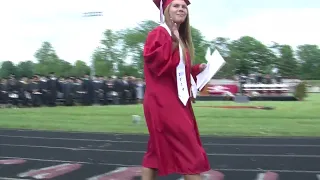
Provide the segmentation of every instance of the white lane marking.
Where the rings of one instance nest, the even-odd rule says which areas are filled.
[[[58,160],[40,159],[33,158],[17,157],[0,156],[0,158],[17,158],[31,161],[50,162],[69,163],[76,163],[92,165],[98,165],[113,166],[124,167],[128,167],[141,166],[139,165],[129,165],[121,164],[103,163],[97,163],[81,161],[72,161]],[[214,169],[212,170],[219,171],[228,171],[247,172],[268,172],[268,171],[280,173],[302,173],[319,174],[320,176],[320,171],[314,171],[296,170],[285,170],[267,169],[229,169],[217,168],[219,169]]]
[[[32,179],[28,179],[22,178],[24,179],[18,178],[14,178],[4,177],[0,177],[0,180],[30,180]]]
[[[29,170],[25,172],[20,173],[16,176],[21,177],[32,177],[36,179],[50,179],[67,174],[77,170],[81,168],[82,166],[82,164],[77,164],[63,163],[65,164],[54,165],[56,166],[45,167],[45,168]]]
[[[103,149],[99,149],[81,148],[73,148],[65,147],[47,146],[43,146],[29,145],[25,145],[19,144],[21,145],[13,144],[0,144],[0,146],[18,147],[36,148],[51,149],[60,149],[76,151],[93,151],[108,152],[112,152],[129,153],[145,153],[145,151],[139,151],[121,150]]]
[[[140,166],[136,166],[138,167],[124,167],[116,168],[116,169],[103,174],[98,175],[85,179],[88,180],[125,180],[134,179],[135,176],[141,176],[142,171],[142,167]]]
[[[69,138],[51,138],[47,137],[31,136],[16,136],[4,135],[0,135],[0,137],[16,138],[31,139],[35,139],[52,140],[58,140],[75,141],[80,141],[97,142],[107,142],[124,143],[142,143],[144,144],[148,142],[144,141],[128,141],[108,140],[92,139],[85,139]]]
[[[201,179],[204,180],[224,180],[225,175],[221,172],[217,171],[210,169],[212,170],[206,171],[208,172],[201,173]],[[178,180],[185,180],[183,176],[177,179]]]
[[[4,135],[0,135],[0,137],[14,138],[33,139],[53,140],[75,141],[79,141],[98,142],[104,142],[123,143],[145,144],[148,142],[146,141],[130,141],[122,140],[124,141],[118,140],[110,140],[92,139],[88,139],[68,138],[57,138],[53,137],[49,138],[50,137],[29,136],[18,136]],[[274,147],[316,147],[320,148],[320,145],[304,144],[258,144],[238,143],[234,144],[214,143],[203,143],[203,145],[208,146],[240,146],[259,147],[269,147],[267,146]]]
[[[19,164],[25,163],[25,160],[19,159],[7,159],[5,160],[0,160],[0,164],[4,165],[8,165]]]
[[[120,150],[104,149],[100,149],[80,148],[74,148],[64,147],[46,146],[42,146],[28,145],[4,144],[0,144],[0,146],[19,147],[34,148],[53,149],[60,149],[76,151],[89,151],[108,152],[128,153],[145,153],[145,151],[141,151],[125,150]],[[320,155],[307,155],[289,154],[285,154],[281,155],[277,154],[242,154],[214,153],[207,153],[208,156],[228,156],[247,157],[285,157],[304,158],[320,158]]]
[[[125,167],[138,166],[136,165],[127,165],[123,164],[109,163],[96,163],[81,161],[75,161],[59,160],[45,159],[29,158],[21,158],[19,159],[29,160],[27,161],[32,161],[49,162],[66,163],[78,163],[82,164],[97,165],[101,165],[114,166]],[[14,157],[6,156],[0,156],[0,158],[12,158]],[[14,158],[18,158],[19,157],[16,157]]]
[[[258,177],[254,180],[264,180],[265,174],[266,173],[258,173],[257,176]]]
[[[278,180],[279,176],[278,174],[274,172],[269,171],[264,173],[259,173],[257,174],[257,178],[254,180]]]
[[[149,135],[147,134],[130,133],[126,133],[108,132],[110,133],[102,132],[91,132],[77,131],[73,131],[53,130],[43,130],[23,129],[18,129],[0,128],[0,131],[5,131],[14,132],[14,131],[18,132],[22,132],[41,133],[56,133],[65,135],[72,134],[79,134],[84,135],[82,134],[95,135],[111,135],[116,137],[117,136],[128,136],[126,137],[133,136],[139,136],[146,137]],[[268,139],[293,140],[311,140],[309,139],[315,140],[319,140],[320,142],[320,137],[315,137],[309,136],[311,137],[305,136],[266,136],[259,137],[251,136],[244,136],[240,137],[232,136],[229,137],[227,136],[223,137],[222,138],[229,139],[227,138],[241,139],[258,139],[256,138],[263,139]],[[213,135],[201,135],[201,137],[208,138],[213,138],[217,137],[221,139],[221,136]]]

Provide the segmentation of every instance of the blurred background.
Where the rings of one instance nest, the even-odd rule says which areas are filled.
[[[0,19],[1,23],[0,34],[0,77],[3,91],[20,91],[22,85],[18,85],[20,80],[26,84],[39,84],[37,85],[23,85],[29,90],[22,90],[29,94],[35,91],[43,94],[56,91],[53,98],[66,99],[66,94],[73,92],[73,96],[80,96],[89,91],[91,102],[98,102],[92,98],[94,93],[100,94],[100,99],[111,93],[124,94],[128,91],[127,96],[140,96],[131,98],[141,100],[143,96],[143,46],[148,32],[158,25],[159,11],[151,0],[141,0],[137,1],[125,0],[118,1],[104,0],[88,0],[76,1],[48,0],[44,1],[36,0],[11,0],[0,6]],[[319,32],[320,27],[317,22],[320,17],[320,2],[315,0],[297,1],[284,0],[280,2],[275,0],[260,2],[251,0],[237,1],[215,1],[203,0],[191,2],[190,9],[192,32],[196,52],[195,63],[206,62],[205,55],[207,48],[216,49],[221,53],[227,63],[215,76],[200,95],[224,95],[227,89],[229,96],[244,92],[249,89],[251,95],[265,94],[267,89],[276,89],[277,95],[287,92],[294,92],[297,83],[305,81],[309,92],[319,92],[320,66]],[[272,84],[266,87],[259,86],[260,90],[250,88],[251,86],[242,87],[244,83],[255,84]],[[52,84],[46,82],[53,76],[58,79]],[[66,82],[73,83],[72,87],[65,89]],[[220,91],[215,87],[207,88],[219,84]],[[2,91],[2,101],[7,101],[4,96]],[[108,87],[117,89],[108,91]],[[281,84],[280,88],[273,84]],[[89,84],[83,86],[84,81]],[[224,91],[220,93],[221,87]]]

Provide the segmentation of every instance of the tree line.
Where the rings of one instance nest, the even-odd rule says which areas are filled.
[[[143,46],[148,32],[158,25],[155,21],[142,21],[136,27],[115,31],[109,29],[105,30],[103,38],[100,42],[100,46],[96,48],[92,56],[92,68],[82,60],[78,60],[73,64],[60,58],[55,51],[53,45],[49,42],[43,42],[41,46],[34,54],[36,61],[35,63],[29,60],[23,61],[16,65],[10,61],[2,61],[0,72],[0,77],[8,77],[11,73],[19,77],[24,76],[30,77],[35,74],[47,75],[51,72],[55,72],[59,76],[75,76],[80,77],[93,71],[94,74],[100,76],[109,76],[113,75],[120,76],[126,75],[138,77],[143,77]],[[279,74],[283,77],[306,79],[320,79],[320,50],[317,45],[309,44],[299,45],[295,51],[290,45],[284,44],[280,44],[275,42],[269,46],[250,36],[244,36],[232,41],[226,37],[218,37],[212,40],[206,40],[199,29],[192,27],[192,34],[195,50],[195,56],[194,63],[200,63],[205,62],[205,55],[208,47],[212,49],[217,49],[225,59],[227,63],[216,76],[218,78],[229,78],[237,74],[245,74],[253,73],[272,74],[272,69],[277,68]]]

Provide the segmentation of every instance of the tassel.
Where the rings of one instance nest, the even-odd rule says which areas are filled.
[[[164,12],[163,7],[163,0],[161,0],[160,3],[160,22],[161,24],[164,23],[164,13],[163,10]]]

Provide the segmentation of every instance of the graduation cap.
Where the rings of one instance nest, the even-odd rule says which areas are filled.
[[[168,6],[170,4],[175,0],[153,0],[153,1],[160,11],[160,22],[163,23],[164,23],[164,11]],[[190,5],[191,4],[189,0],[184,0],[187,5]]]

